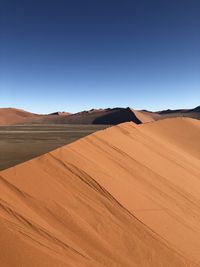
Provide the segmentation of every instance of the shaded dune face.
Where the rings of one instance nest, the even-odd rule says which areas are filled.
[[[122,124],[97,132],[71,144],[39,157],[1,172],[0,173],[0,258],[1,266],[103,266],[139,266],[188,267],[199,266],[200,258],[200,122],[195,119],[168,119],[142,125],[137,125],[131,122]]]
[[[122,109],[114,111],[108,112],[104,115],[102,115],[94,119],[93,124],[107,124],[114,125],[125,122],[129,121],[133,121],[134,123],[139,124],[141,123],[141,121],[130,108],[125,108],[127,109]]]

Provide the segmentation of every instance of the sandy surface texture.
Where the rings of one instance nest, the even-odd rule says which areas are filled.
[[[118,125],[95,133],[68,145],[14,167],[0,172],[0,262],[2,267],[13,266],[28,266],[33,267],[56,266],[89,266],[148,267],[189,267],[200,266],[200,120],[175,118],[138,125],[131,122]]]
[[[2,170],[20,163],[28,160],[35,157],[72,142],[87,135],[99,130],[103,129],[107,127],[106,125],[55,125],[25,125],[17,126],[13,125],[7,126],[0,126],[0,170]]]

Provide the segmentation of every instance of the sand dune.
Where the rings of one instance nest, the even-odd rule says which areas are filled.
[[[158,266],[173,267],[186,266],[191,267],[200,265],[200,123],[195,119],[170,119],[138,125],[131,122],[121,124],[95,133],[59,149],[1,172],[0,173],[0,261],[2,267],[13,266],[91,266],[154,267]]]
[[[86,111],[79,112],[74,114],[63,114],[62,116],[55,113],[52,117],[52,114],[40,117],[35,119],[27,120],[26,123],[31,124],[36,123],[34,124],[39,124],[43,123],[48,124],[94,124],[111,125],[114,125],[125,122],[129,121],[133,121],[134,123],[138,124],[146,122],[153,121],[154,119],[151,113],[149,112],[136,111],[130,108],[115,108],[111,109],[110,108],[106,109],[94,109]]]
[[[154,121],[159,117],[159,115],[157,116],[151,112],[145,111],[139,111],[132,109],[131,109],[132,111],[138,119],[140,122],[141,123],[153,122]]]
[[[76,125],[72,124],[52,125],[50,124],[46,125],[40,124],[42,125],[14,125],[8,126],[8,125],[0,127],[0,170],[3,170],[36,157],[53,150],[64,145],[71,143],[79,139],[92,133],[106,128],[106,125]]]
[[[0,125],[5,125],[21,123],[27,120],[27,119],[39,117],[39,115],[28,112],[23,110],[12,108],[0,108]]]
[[[43,115],[35,114],[21,110],[15,109],[14,108],[0,109],[0,125],[19,124],[93,124],[112,125],[116,125],[120,123],[127,122],[131,121],[137,124],[145,123],[150,122],[157,120],[169,118],[182,117],[187,117],[191,118],[200,119],[200,106],[193,109],[189,109],[167,110],[157,112],[153,112],[146,110],[136,110],[128,107],[126,108],[115,108],[99,109],[95,109],[87,110],[72,114],[68,112],[55,112],[47,115]]]

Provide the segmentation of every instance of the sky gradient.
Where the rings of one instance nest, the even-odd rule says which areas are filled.
[[[16,107],[39,113],[48,113],[59,110],[74,112],[92,108],[117,107],[115,106],[125,107],[129,106],[138,109],[159,110],[169,108],[190,108],[200,105],[200,0],[114,0],[10,0],[0,0],[0,107]]]

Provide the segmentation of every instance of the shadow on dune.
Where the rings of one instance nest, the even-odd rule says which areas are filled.
[[[129,108],[125,108],[127,109],[121,109],[104,115],[96,118],[94,119],[93,124],[104,124],[108,125],[110,124],[114,125],[125,122],[131,121],[137,124],[140,124],[141,122]]]

